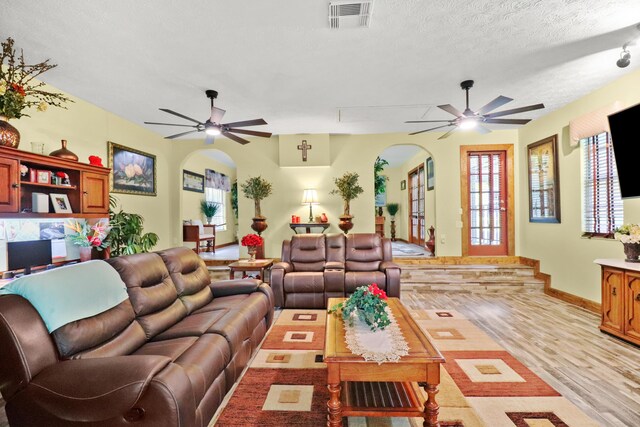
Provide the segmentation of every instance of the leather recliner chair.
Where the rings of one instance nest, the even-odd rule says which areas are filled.
[[[357,233],[348,235],[338,234],[334,235],[314,234],[294,235],[291,240],[283,241],[281,261],[273,266],[271,273],[271,286],[273,290],[276,306],[286,308],[325,308],[329,297],[347,297],[353,293],[357,287],[375,283],[391,297],[400,297],[400,267],[392,262],[391,243],[389,239],[384,239],[373,233]]]

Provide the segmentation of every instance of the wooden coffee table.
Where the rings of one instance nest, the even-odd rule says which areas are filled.
[[[242,272],[253,271],[259,271],[261,280],[266,283],[271,282],[266,277],[265,271],[273,266],[273,259],[257,259],[254,261],[244,260],[240,260],[232,263],[227,266],[230,268],[230,279],[234,279],[235,272],[238,271]]]
[[[388,303],[409,347],[409,354],[401,358],[399,362],[388,362],[380,365],[375,362],[365,362],[361,356],[354,355],[346,345],[344,323],[340,316],[328,314],[324,348],[324,361],[327,365],[328,373],[327,379],[330,398],[327,405],[328,410],[327,427],[342,427],[342,416],[424,417],[423,427],[439,427],[438,417],[439,407],[435,399],[440,381],[440,364],[444,362],[444,358],[418,326],[398,298],[389,298]],[[423,387],[427,395],[426,403],[419,400],[419,387]],[[344,300],[344,298],[329,298],[328,308]]]

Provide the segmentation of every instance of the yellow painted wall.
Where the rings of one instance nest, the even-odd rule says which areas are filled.
[[[206,169],[211,169],[224,174],[228,176],[232,183],[236,178],[236,169],[211,158],[205,155],[203,151],[197,151],[190,156],[184,164],[183,168],[178,170],[176,174],[180,183],[181,200],[180,204],[181,210],[180,216],[181,220],[201,219],[206,224],[206,218],[200,213],[200,201],[204,199],[204,193],[200,193],[182,190],[182,169],[204,175]],[[218,228],[216,232],[216,246],[227,244],[236,240],[236,222],[231,205],[231,194],[229,191],[226,195],[226,231]],[[184,243],[188,246],[194,246],[194,244]]]
[[[541,260],[541,271],[552,275],[552,287],[595,301],[600,301],[600,267],[593,264],[593,260],[599,258],[623,258],[622,244],[612,239],[587,239],[581,237],[582,188],[580,167],[581,161],[580,148],[573,149],[569,147],[569,138],[568,129],[569,121],[616,101],[620,101],[624,107],[640,103],[640,71],[636,71],[568,105],[530,123],[519,130],[519,148],[524,155],[519,158],[520,168],[520,177],[519,196],[521,208],[518,213],[520,218],[518,254]],[[526,147],[527,145],[554,134],[558,135],[561,210],[561,224],[528,223],[528,193]],[[624,211],[625,223],[640,223],[640,199],[624,200]]]
[[[174,238],[172,229],[177,220],[177,203],[176,194],[170,188],[175,180],[175,167],[171,161],[172,143],[163,139],[161,136],[79,98],[69,95],[76,102],[67,104],[68,110],[51,107],[45,112],[30,112],[31,117],[25,117],[18,120],[12,120],[12,124],[19,129],[21,136],[20,150],[31,151],[31,141],[45,142],[47,153],[60,148],[60,139],[68,139],[68,148],[78,156],[81,162],[88,163],[88,155],[97,155],[103,159],[103,164],[107,167],[107,140],[156,155],[157,165],[157,197],[121,194],[114,194],[120,201],[125,211],[141,214],[145,220],[145,232],[156,232],[160,237],[156,250],[173,246]],[[58,91],[55,87],[47,89]]]

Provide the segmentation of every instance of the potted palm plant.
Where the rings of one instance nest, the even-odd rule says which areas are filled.
[[[399,210],[400,205],[397,203],[388,203],[386,206],[388,212],[391,218],[391,224],[390,228],[391,236],[391,241],[396,241],[395,235],[396,233],[395,220],[395,216]]]
[[[346,234],[353,226],[352,219],[353,217],[350,213],[350,201],[358,197],[364,190],[358,183],[359,175],[356,173],[347,172],[342,177],[333,179],[337,189],[332,190],[329,194],[339,194],[343,201],[343,214],[339,217],[340,219],[339,228]]]
[[[269,226],[266,222],[266,217],[262,216],[260,202],[272,193],[272,184],[260,176],[248,178],[241,186],[241,188],[245,197],[253,200],[255,211],[251,228],[260,235]]]
[[[207,220],[207,224],[211,224],[213,217],[216,215],[220,208],[220,204],[215,202],[207,201],[203,199],[200,203],[200,209],[201,213],[205,216]]]

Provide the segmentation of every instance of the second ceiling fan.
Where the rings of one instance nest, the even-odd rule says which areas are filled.
[[[165,139],[174,139],[191,133],[204,131],[207,136],[205,142],[209,144],[213,143],[215,136],[222,135],[241,144],[248,144],[250,141],[234,134],[241,134],[269,138],[273,134],[269,132],[262,132],[238,128],[259,125],[266,125],[267,123],[263,118],[227,123],[220,123],[226,111],[214,106],[214,99],[218,97],[218,92],[214,90],[206,90],[205,93],[211,102],[211,111],[210,116],[206,121],[202,122],[171,110],[160,107],[160,111],[165,112],[197,124],[179,124],[152,122],[143,122],[146,124],[185,127],[193,128],[194,129],[165,137]]]
[[[503,96],[499,96],[475,112],[469,108],[469,89],[473,88],[474,80],[464,80],[460,85],[462,89],[466,91],[466,106],[465,111],[461,112],[450,104],[440,105],[437,107],[455,116],[455,119],[445,120],[427,120],[407,121],[404,123],[448,123],[439,126],[411,133],[409,135],[414,135],[437,129],[453,126],[455,127],[437,139],[444,139],[451,135],[457,128],[464,129],[474,129],[480,133],[488,133],[492,131],[481,124],[503,124],[524,125],[532,119],[502,119],[498,118],[503,116],[525,112],[544,108],[543,103],[491,113],[495,109],[501,107],[514,99]]]

